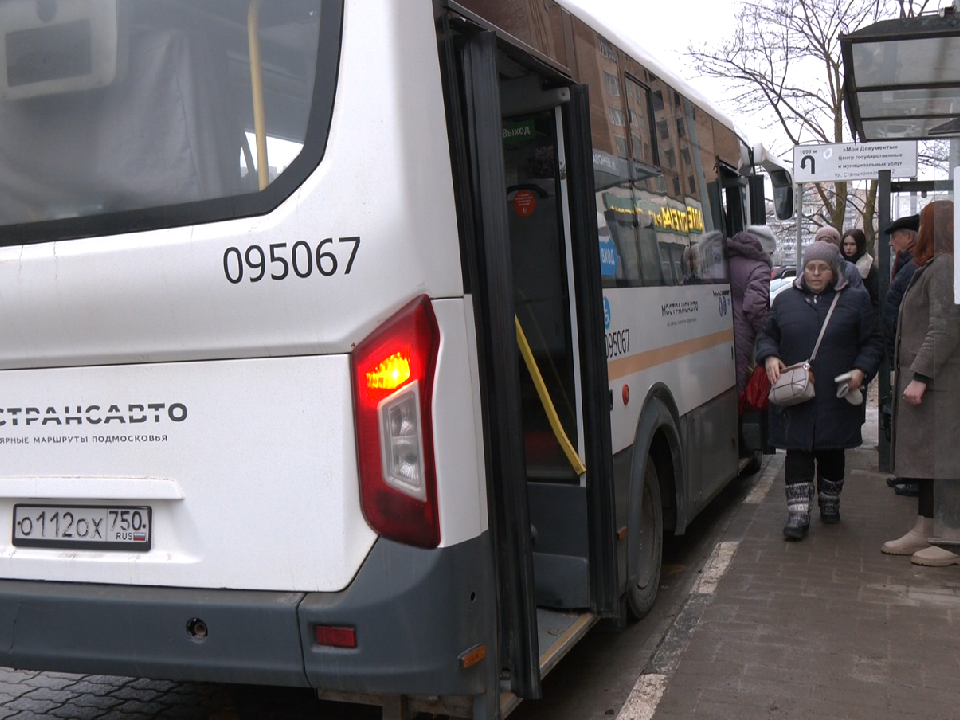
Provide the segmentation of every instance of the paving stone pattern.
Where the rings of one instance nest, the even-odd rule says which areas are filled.
[[[319,702],[311,691],[304,689],[265,688],[250,686],[202,685],[120,677],[43,673],[0,668],[0,720],[32,720],[36,718],[74,720],[304,720],[334,720],[341,718],[368,720],[379,716],[379,709],[372,715],[372,709]]]
[[[654,715],[654,720],[697,718],[751,720],[755,718],[883,720],[887,719],[960,720],[960,567],[926,568],[911,565],[908,557],[885,556],[878,551],[884,541],[901,536],[916,519],[916,499],[895,496],[884,482],[886,475],[876,472],[876,450],[865,449],[848,453],[847,479],[841,502],[841,524],[821,525],[814,506],[810,535],[801,543],[785,543],[780,533],[786,517],[782,472],[761,504],[742,506],[723,540],[740,542],[738,551],[695,630]]]

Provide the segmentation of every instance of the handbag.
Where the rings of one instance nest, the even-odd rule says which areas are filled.
[[[815,395],[814,378],[811,367],[816,357],[827,327],[838,301],[840,293],[837,292],[829,309],[810,358],[804,362],[791,365],[785,368],[776,382],[772,384],[769,394],[769,402],[781,407],[787,407],[799,404],[813,399]]]
[[[768,407],[769,395],[771,387],[765,368],[761,366],[755,366],[747,382],[740,399],[740,415],[750,411],[762,411]]]

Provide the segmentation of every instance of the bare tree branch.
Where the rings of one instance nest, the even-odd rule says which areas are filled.
[[[745,0],[737,14],[737,27],[732,37],[705,48],[688,47],[686,55],[700,75],[722,79],[730,89],[733,108],[738,114],[762,116],[768,129],[778,129],[792,146],[810,142],[841,143],[852,139],[846,124],[843,93],[844,81],[839,37],[882,19],[898,17],[914,17],[924,12],[934,0]],[[850,220],[848,212],[856,213],[871,245],[875,234],[876,182],[849,191],[846,183],[816,183],[811,191],[815,208],[799,220],[805,227],[829,224],[841,230]],[[940,167],[946,162],[947,148],[943,142],[923,147],[918,158],[923,167]]]

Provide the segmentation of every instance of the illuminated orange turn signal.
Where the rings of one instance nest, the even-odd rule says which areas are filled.
[[[366,373],[367,387],[373,389],[394,390],[404,385],[411,377],[410,360],[399,353],[396,353],[383,361],[372,371]]]

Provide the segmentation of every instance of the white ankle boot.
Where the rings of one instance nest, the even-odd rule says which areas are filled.
[[[936,567],[943,567],[956,564],[960,564],[960,556],[944,548],[937,546],[931,546],[925,549],[919,550],[912,555],[911,562],[917,565]]]
[[[881,549],[881,553],[893,555],[912,555],[916,552],[931,547],[926,538],[931,537],[933,530],[933,519],[918,516],[915,526],[903,536],[898,539],[884,543]]]

